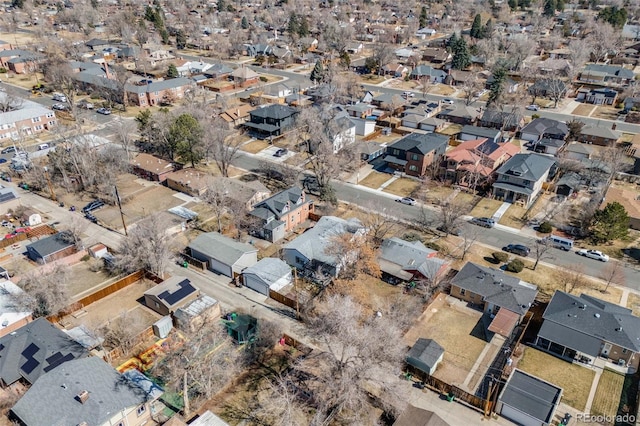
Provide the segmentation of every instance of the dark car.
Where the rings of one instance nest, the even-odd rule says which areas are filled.
[[[95,200],[86,205],[82,210],[83,213],[89,213],[95,210],[97,210],[101,208],[105,205],[103,201],[99,200]]]
[[[85,213],[85,218],[89,220],[94,223],[97,223],[97,219],[94,215],[89,212],[87,213]]]
[[[456,236],[458,236],[462,235],[462,230],[456,227],[446,227],[445,225],[441,225],[435,229],[439,230],[438,231]]]
[[[1,151],[0,152],[1,154],[5,154],[17,151],[15,146],[11,146],[6,148],[5,148]]]
[[[0,164],[3,164],[7,162],[8,161],[4,158],[0,158]]]
[[[519,244],[510,244],[503,248],[504,251],[515,254],[525,257],[529,255],[530,251],[530,249],[526,246]]]
[[[281,157],[288,153],[288,150],[285,148],[279,148],[273,155],[276,157]]]

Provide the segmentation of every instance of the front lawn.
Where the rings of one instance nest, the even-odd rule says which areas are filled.
[[[591,409],[591,413],[595,415],[602,415],[612,417],[616,415],[618,411],[622,391],[625,379],[624,375],[609,369],[604,369],[604,370],[599,380],[594,400]]]
[[[373,189],[377,189],[383,184],[387,181],[393,177],[389,174],[373,171],[363,179],[358,182],[360,186],[361,185],[366,186]]]
[[[420,182],[411,179],[405,178],[399,178],[383,189],[385,193],[386,192],[397,195],[403,197],[411,196],[414,192],[420,185]]]
[[[492,217],[502,204],[502,201],[494,200],[487,198],[482,198],[474,207],[469,214],[470,215],[476,217]]]

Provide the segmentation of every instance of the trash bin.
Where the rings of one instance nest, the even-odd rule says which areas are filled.
[[[447,401],[452,402],[455,400],[455,395],[451,392],[447,394]]]
[[[188,264],[186,261],[182,263],[183,268],[188,268]]]

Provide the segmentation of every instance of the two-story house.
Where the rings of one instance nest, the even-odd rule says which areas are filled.
[[[301,188],[297,187],[293,187],[280,192],[254,205],[253,208],[249,214],[262,220],[262,227],[260,231],[261,237],[271,242],[275,242],[285,237],[286,234],[302,223],[309,219],[309,213],[314,213],[314,205],[313,200],[309,199]]]
[[[520,139],[525,140],[529,142],[534,143],[546,138],[551,139],[565,140],[569,133],[568,127],[565,123],[555,120],[547,118],[537,118],[533,120],[521,130]]]
[[[498,199],[502,199],[507,202],[513,203],[520,202],[528,206],[535,200],[538,194],[542,189],[543,183],[547,181],[548,177],[554,175],[557,167],[555,159],[545,155],[537,154],[519,153],[503,164],[496,172],[497,175],[496,180],[493,184],[493,195]]]
[[[387,147],[386,154],[383,159],[391,169],[405,173],[408,175],[419,177],[425,175],[429,167],[440,162],[448,146],[449,138],[446,136],[433,133],[425,134],[412,133],[404,137],[398,141]]]
[[[578,77],[578,82],[607,85],[624,85],[630,83],[635,77],[633,70],[619,66],[599,64],[587,64],[580,73]]]
[[[6,111],[0,114],[0,143],[21,136],[36,135],[46,130],[50,130],[57,125],[57,120],[53,111],[37,103],[27,100],[20,99],[13,101],[7,97],[6,92],[0,92],[0,100],[6,107]]]
[[[485,138],[464,142],[447,152],[441,168],[440,173],[443,179],[451,181],[458,185],[469,187],[473,189],[481,187],[490,181],[496,169],[521,151],[518,147],[510,143],[495,143]]]
[[[127,84],[125,87],[128,93],[128,101],[134,104],[142,107],[151,106],[155,106],[164,103],[171,103],[184,97],[185,92],[194,87],[196,83],[191,79],[183,77],[153,82],[148,84],[140,85]]]
[[[250,120],[243,124],[258,137],[264,139],[280,136],[285,132],[291,129],[295,126],[295,119],[299,111],[286,105],[272,104],[262,108],[256,109],[250,112]]]

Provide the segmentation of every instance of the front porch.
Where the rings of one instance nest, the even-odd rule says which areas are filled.
[[[518,186],[500,182],[500,183],[493,183],[493,194],[496,199],[513,204],[522,204],[527,208],[533,200],[533,190],[529,188],[519,187]]]

